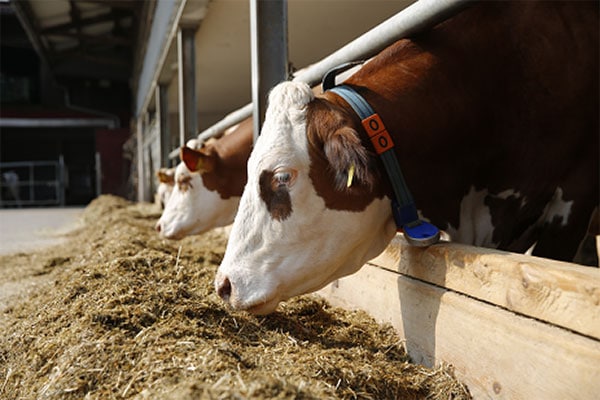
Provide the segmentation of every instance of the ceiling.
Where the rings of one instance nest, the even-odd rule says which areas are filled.
[[[37,53],[48,67],[53,78],[62,85],[77,88],[84,80],[115,81],[127,84],[132,92],[138,87],[140,70],[152,28],[152,19],[162,0],[12,0],[12,4]],[[169,0],[184,5],[180,19],[197,19],[198,25],[195,40],[197,110],[200,130],[205,129],[228,113],[251,101],[250,32],[249,0]],[[288,51],[290,64],[296,69],[300,69],[318,61],[403,9],[415,0],[288,0]],[[165,43],[160,50],[164,55],[153,75],[163,83],[168,82],[169,111],[174,114],[178,111],[177,65],[177,52],[176,39]],[[142,100],[150,104],[153,93],[150,86]]]
[[[37,53],[49,69],[54,79],[64,84],[75,80],[88,79],[102,79],[127,82],[131,77],[133,54],[137,33],[139,19],[143,7],[150,2],[135,0],[23,0],[16,1],[12,0],[12,5]]]

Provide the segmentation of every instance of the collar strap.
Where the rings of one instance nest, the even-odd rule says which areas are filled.
[[[363,126],[368,135],[373,146],[383,163],[389,178],[395,197],[392,201],[392,211],[398,229],[403,231],[408,242],[415,246],[428,246],[435,243],[439,240],[440,233],[438,228],[427,222],[419,219],[416,207],[412,196],[403,177],[394,149],[394,142],[380,117],[372,108],[365,99],[349,86],[345,85],[340,85],[329,89],[344,99],[352,108],[360,118]]]

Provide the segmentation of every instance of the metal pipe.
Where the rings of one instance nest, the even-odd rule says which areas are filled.
[[[59,155],[59,160],[57,180],[59,199],[59,203],[61,207],[65,207],[65,165],[63,153]]]
[[[180,27],[178,34],[178,50],[179,80],[178,78],[179,90],[180,124],[180,145],[184,145],[186,141],[192,138],[196,135],[198,126],[197,117],[196,85],[195,72],[195,34],[197,27]]]
[[[144,134],[143,136],[144,128],[144,122],[145,118],[142,117],[137,119],[136,130],[137,163],[136,167],[137,179],[137,201],[142,202],[146,200],[145,196],[146,188],[144,165]]]
[[[42,127],[101,127],[114,128],[114,121],[110,119],[92,118],[87,119],[77,118],[38,118],[34,119],[28,118],[2,118],[0,121],[0,128],[17,127],[35,127],[33,128]]]
[[[156,86],[155,93],[155,99],[156,119],[158,123],[160,155],[160,166],[165,167],[169,167],[169,149],[171,145],[171,137],[168,116],[168,88],[167,84],[159,84]]]
[[[249,103],[243,107],[231,113],[226,116],[220,121],[203,131],[198,135],[198,139],[201,141],[217,136],[221,134],[227,129],[232,126],[237,124],[251,116],[253,112],[253,103]]]
[[[361,36],[320,61],[299,71],[292,80],[304,82],[310,85],[317,84],[328,70],[345,62],[367,59],[395,41],[436,25],[464,9],[473,0],[419,0]],[[244,120],[252,114],[253,107],[251,103],[231,113],[222,120],[200,133],[198,137],[205,140]],[[170,153],[173,159],[178,153],[177,149]]]
[[[316,63],[302,70],[294,77],[294,81],[304,82],[313,85],[319,82],[327,71],[341,64],[351,61],[367,59],[375,55],[392,43],[396,41],[438,24],[465,8],[471,0],[419,0],[400,12],[328,56]]]
[[[288,71],[287,8],[287,0],[274,1],[270,0],[250,0],[251,60],[253,113],[254,142],[257,138],[264,119],[268,93],[275,85],[287,79]]]
[[[253,103],[250,103],[245,106],[227,115],[221,120],[200,133],[197,137],[200,142],[202,142],[210,138],[221,136],[225,130],[237,124],[251,116],[253,112]],[[179,156],[179,148],[176,148],[169,153],[169,158],[173,159]]]
[[[101,195],[102,193],[102,168],[101,157],[99,152],[95,152],[95,169],[96,173],[95,182],[96,195],[97,197]]]

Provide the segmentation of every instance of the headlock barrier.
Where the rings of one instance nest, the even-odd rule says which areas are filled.
[[[293,80],[313,85],[321,81],[326,72],[339,65],[351,61],[368,59],[376,54],[395,41],[408,36],[428,27],[436,25],[466,7],[471,0],[421,0],[416,2],[351,42],[318,62],[298,71],[294,75]],[[250,103],[232,112],[212,126],[199,133],[198,138],[202,141],[220,134],[230,127],[249,117],[253,111],[253,104]],[[178,154],[178,148],[169,153],[171,158],[175,158]]]
[[[338,280],[318,292],[335,305],[353,309],[363,309],[379,320],[393,325],[405,341],[408,352],[414,361],[429,366],[444,363],[453,365],[456,376],[466,383],[475,399],[595,399],[600,391],[600,269],[495,250],[444,242],[425,248],[409,247],[401,235],[397,235],[385,252],[365,265],[355,274]],[[315,85],[329,69],[350,61],[368,59],[393,42],[439,23],[468,5],[469,0],[420,0],[320,61],[297,72],[292,80]],[[201,141],[213,137],[250,116],[253,111],[253,104],[247,104],[199,134]],[[172,150],[170,157],[175,159],[179,150]]]

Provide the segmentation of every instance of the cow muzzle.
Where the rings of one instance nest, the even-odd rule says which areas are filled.
[[[217,279],[215,282],[215,286],[217,293],[225,302],[229,303],[229,301],[231,294],[232,290],[231,283],[227,277],[225,277],[219,282]]]
[[[235,284],[226,276],[218,273],[215,279],[215,289],[217,293],[233,310],[240,311],[245,311],[257,315],[265,315],[271,313],[277,308],[279,301],[277,298],[273,298],[267,299],[262,297],[252,300],[243,299],[238,295]]]

